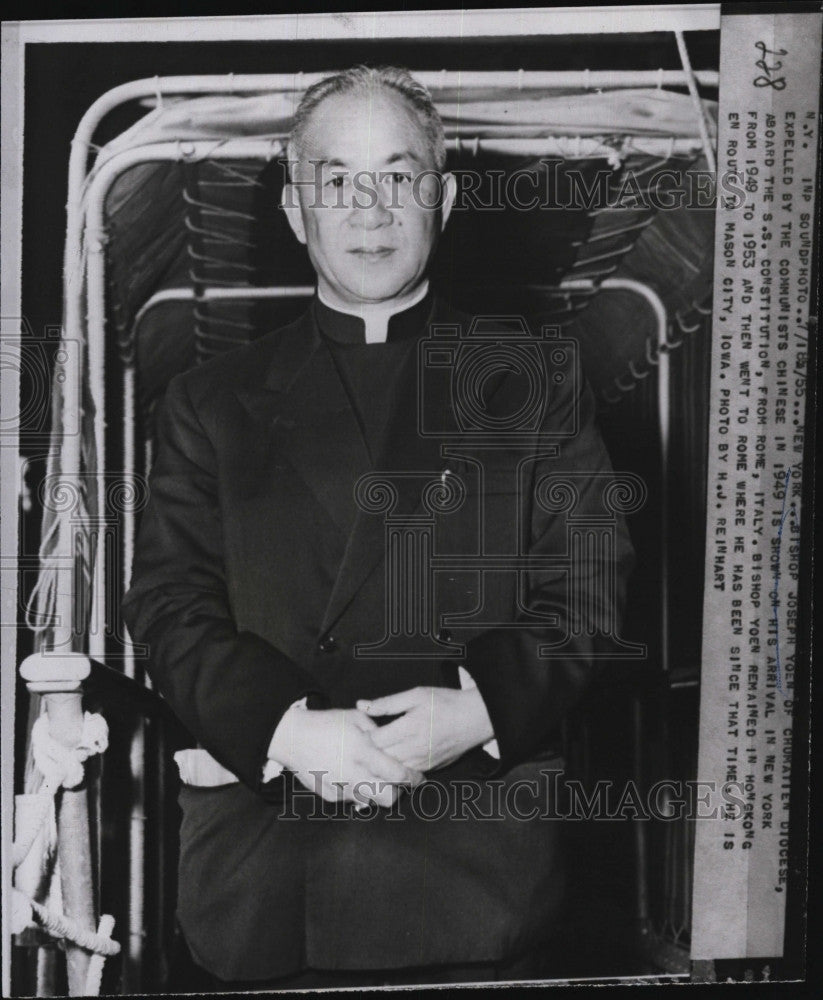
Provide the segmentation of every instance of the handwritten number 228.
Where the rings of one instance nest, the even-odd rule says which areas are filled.
[[[784,77],[773,77],[772,74],[778,72],[782,67],[782,62],[777,60],[770,65],[767,61],[766,56],[776,57],[788,55],[787,50],[780,49],[776,50],[769,50],[763,41],[756,41],[755,48],[761,53],[761,57],[754,65],[765,74],[757,76],[753,82],[757,88],[770,87],[776,90],[783,90],[786,86],[786,81]]]

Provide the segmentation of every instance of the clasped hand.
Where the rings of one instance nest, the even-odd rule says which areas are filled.
[[[287,712],[277,729],[270,753],[292,771],[302,784],[328,801],[343,800],[361,804],[372,802],[387,808],[393,804],[402,788],[413,788],[424,780],[424,772],[447,766],[468,750],[492,738],[493,731],[483,699],[476,689],[464,690],[436,687],[417,687],[406,691],[370,701],[358,701],[356,709],[309,710],[293,708]],[[399,715],[396,719],[380,728],[374,721],[374,717]]]

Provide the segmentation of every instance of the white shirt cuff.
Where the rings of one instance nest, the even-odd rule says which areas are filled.
[[[473,679],[464,666],[458,666],[458,670],[460,685],[462,690],[467,690],[476,689],[477,686]],[[483,750],[496,760],[500,760],[500,754],[498,744],[496,739],[492,739],[483,745]]]
[[[274,733],[270,742],[268,754],[269,758],[263,769],[262,779],[264,783],[273,780],[281,775],[284,769],[284,765],[271,757],[271,749],[274,742],[277,731],[288,713],[293,709],[307,709],[307,700],[305,697],[291,705],[276,728]]]

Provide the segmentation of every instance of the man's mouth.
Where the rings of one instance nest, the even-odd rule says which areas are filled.
[[[395,248],[391,247],[379,246],[381,247],[368,248],[360,247],[351,249],[348,252],[367,260],[377,260],[389,257],[395,252]]]

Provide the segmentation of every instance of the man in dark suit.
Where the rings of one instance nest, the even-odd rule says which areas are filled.
[[[616,632],[632,552],[621,516],[609,506],[613,473],[593,420],[593,405],[568,342],[533,336],[518,323],[474,322],[432,296],[425,275],[455,195],[455,180],[446,172],[443,127],[426,91],[403,70],[358,68],[310,88],[295,115],[283,208],[318,273],[318,293],[306,314],[289,326],[174,379],[169,386],[125,616],[134,639],[150,647],[149,672],[200,747],[179,756],[183,776],[179,920],[195,961],[219,983],[338,984],[509,978],[552,973],[535,960],[550,943],[563,887],[555,793],[560,727]]]

